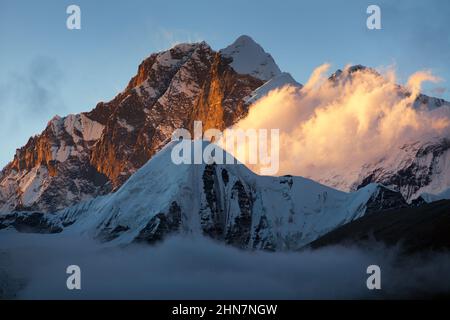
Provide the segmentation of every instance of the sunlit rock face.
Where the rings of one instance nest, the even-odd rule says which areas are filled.
[[[0,211],[29,210],[54,211],[58,209],[89,198],[95,195],[107,193],[111,190],[107,177],[98,171],[90,162],[90,153],[103,130],[103,125],[84,114],[66,116],[65,118],[55,117],[48,123],[46,128],[40,135],[32,137],[25,146],[17,150],[14,160],[3,169],[0,182]]]

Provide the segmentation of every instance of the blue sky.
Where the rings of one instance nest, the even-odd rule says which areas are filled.
[[[29,137],[40,132],[55,114],[64,115],[92,109],[98,101],[107,101],[124,88],[137,69],[138,64],[151,53],[167,48],[176,42],[206,40],[214,49],[222,49],[241,34],[248,34],[270,52],[282,70],[290,72],[298,82],[304,83],[314,68],[325,62],[332,63],[332,69],[341,68],[349,63],[378,67],[394,65],[398,72],[400,82],[404,82],[411,73],[423,69],[429,69],[444,80],[440,83],[427,85],[424,92],[450,100],[450,25],[447,20],[450,13],[450,1],[442,0],[429,1],[419,0],[382,1],[378,0],[305,1],[229,0],[225,1],[203,0],[184,1],[180,0],[162,1],[129,0],[125,1],[87,0],[44,0],[40,1],[0,0],[0,131],[0,167],[12,159],[15,149],[25,144]],[[83,29],[70,31],[66,27],[66,7],[74,3],[81,7]],[[377,4],[381,7],[382,30],[367,30],[366,25],[366,9],[369,4]]]

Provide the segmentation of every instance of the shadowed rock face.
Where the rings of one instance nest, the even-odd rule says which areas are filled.
[[[175,200],[173,201],[167,213],[160,213],[154,216],[148,223],[139,233],[139,235],[135,238],[135,242],[146,242],[152,244],[163,240],[166,236],[170,234],[179,232],[181,227],[181,222],[182,216],[181,209]]]
[[[52,223],[45,214],[38,212],[28,212],[24,214],[16,212],[2,216],[0,219],[0,230],[9,227],[14,227],[17,231],[27,233],[57,233],[61,232],[63,228],[59,226]]]
[[[210,165],[206,165],[202,176],[203,184],[203,191],[206,202],[200,211],[201,221],[203,233],[210,237],[241,248],[246,248],[250,240],[251,233],[253,206],[253,195],[249,186],[245,188],[242,181],[238,180],[234,182],[229,194],[227,194],[227,187],[229,180],[229,174],[225,168],[221,169],[214,164]]]
[[[220,184],[217,179],[216,168],[216,164],[206,165],[202,176],[203,184],[203,192],[205,196],[206,202],[204,206],[200,211],[201,220],[203,232],[208,236],[215,239],[222,239],[224,234],[226,219],[226,208],[223,207],[221,201],[222,198]]]
[[[227,233],[225,238],[227,243],[238,247],[245,248],[248,244],[250,240],[252,229],[251,231],[252,221],[252,206],[253,208],[252,194],[246,191],[241,181],[236,181],[232,189],[232,198],[237,198],[239,209],[239,215],[234,218],[234,222],[229,229]]]
[[[312,242],[310,245],[313,249],[329,245],[344,244],[357,244],[370,246],[376,242],[380,242],[390,246],[401,244],[405,253],[410,253],[422,251],[436,250],[441,251],[450,249],[450,235],[448,231],[450,224],[450,200],[442,200],[417,207],[413,207],[387,211],[375,214],[367,215],[341,227],[336,229]]]
[[[366,214],[370,214],[385,210],[398,209],[402,208],[406,208],[409,206],[405,200],[400,193],[389,189],[382,186],[380,187],[378,192],[373,195],[366,204],[367,208],[366,210]]]
[[[214,128],[223,129],[233,124],[247,113],[248,108],[243,99],[265,82],[252,76],[237,73],[229,66],[233,58],[226,58],[203,42],[195,44],[182,44],[164,52],[153,54],[141,63],[136,76],[131,79],[126,89],[109,102],[98,104],[92,111],[62,118],[56,117],[50,121],[46,129],[39,135],[31,138],[25,146],[17,150],[14,160],[5,167],[0,176],[0,211],[35,210],[51,212],[109,192],[118,188],[170,140],[172,132],[178,128],[192,129],[193,122],[197,120],[204,122],[203,130]]]

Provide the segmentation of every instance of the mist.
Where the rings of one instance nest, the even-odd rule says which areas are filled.
[[[173,237],[156,246],[134,245],[121,248],[99,243],[89,239],[60,234],[53,235],[21,234],[5,231],[0,234],[0,292],[3,298],[32,299],[330,299],[369,299],[427,297],[450,291],[450,255],[446,253],[411,257],[399,257],[397,248],[388,249],[380,245],[373,245],[370,249],[337,246],[298,252],[249,252],[226,246],[205,238]],[[81,267],[81,290],[67,290],[66,285],[66,267],[74,264]],[[367,267],[374,264],[381,267],[381,290],[367,290]]]

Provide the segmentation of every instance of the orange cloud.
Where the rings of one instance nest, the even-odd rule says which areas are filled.
[[[437,135],[450,135],[450,110],[445,114],[416,109],[412,106],[423,81],[438,81],[430,72],[417,72],[410,77],[406,87],[413,93],[409,95],[395,83],[395,73],[390,69],[384,77],[370,69],[357,70],[348,77],[349,69],[345,69],[338,81],[331,81],[324,75],[330,67],[327,63],[315,69],[306,85],[301,89],[288,86],[270,92],[252,106],[247,117],[236,124],[235,129],[280,129],[280,165],[278,175],[287,174],[299,175],[322,181],[328,177],[338,175],[350,178],[357,175],[364,164],[371,163],[378,160],[406,143],[431,139]],[[257,171],[258,165],[250,167]]]

